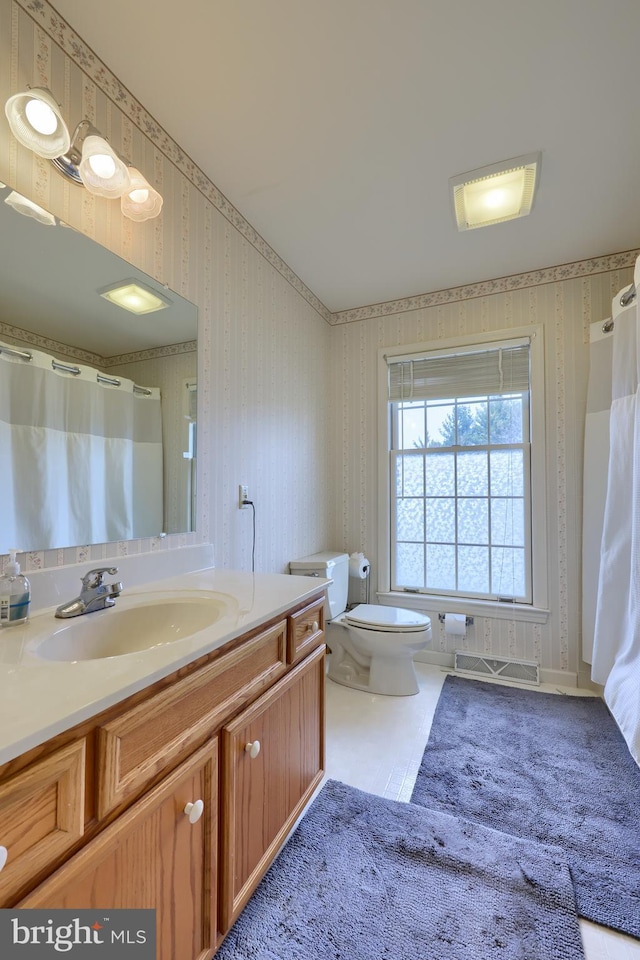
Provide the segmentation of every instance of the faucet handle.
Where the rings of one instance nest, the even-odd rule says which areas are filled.
[[[102,583],[104,574],[114,575],[118,573],[118,567],[101,567],[90,570],[82,578],[83,589],[99,587]]]

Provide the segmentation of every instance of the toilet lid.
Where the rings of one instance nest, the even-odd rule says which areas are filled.
[[[415,632],[425,630],[430,624],[429,617],[418,612],[406,609],[372,604],[359,604],[345,615],[345,621],[353,626],[392,632]]]

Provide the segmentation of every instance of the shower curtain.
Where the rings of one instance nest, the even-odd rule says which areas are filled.
[[[640,765],[640,336],[637,297],[627,308],[621,308],[618,296],[614,300],[612,391],[608,472],[596,607],[592,678],[604,686],[604,698],[622,733],[636,762]],[[640,290],[640,270],[636,262],[635,285]]]
[[[0,474],[2,510],[1,530],[3,549],[14,545],[19,550],[51,548],[123,540],[158,534],[163,529],[161,412],[159,389],[138,389],[130,379],[109,377],[90,367],[55,359],[43,352],[0,344]],[[20,353],[32,355],[30,361],[20,357]]]
[[[590,337],[590,362],[584,444],[582,572],[582,659],[592,665],[597,593],[600,569],[600,553],[606,495],[608,467],[609,430],[612,384],[612,361],[613,333],[604,331],[602,322],[591,324]]]

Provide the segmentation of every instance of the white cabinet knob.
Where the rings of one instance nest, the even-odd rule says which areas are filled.
[[[0,845],[0,873],[6,864],[8,857],[8,851],[6,847]]]
[[[256,758],[260,752],[261,746],[260,742],[256,739],[254,742],[250,742],[245,745],[245,751],[249,754],[252,759]]]
[[[190,823],[194,824],[201,818],[204,808],[203,800],[199,799],[193,803],[189,802],[185,805],[184,812],[188,817]]]
[[[312,630],[314,633],[319,631],[319,625],[318,621],[314,621],[312,625]]]

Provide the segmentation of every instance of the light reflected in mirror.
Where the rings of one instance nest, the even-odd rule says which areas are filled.
[[[3,201],[12,190],[0,188],[0,476],[3,488],[3,521],[0,525],[0,553],[61,548],[195,530],[195,478],[197,385],[197,308],[90,239],[57,221],[52,227],[15,211]],[[157,295],[161,309],[137,315],[106,299],[99,293],[119,282],[133,282]]]

